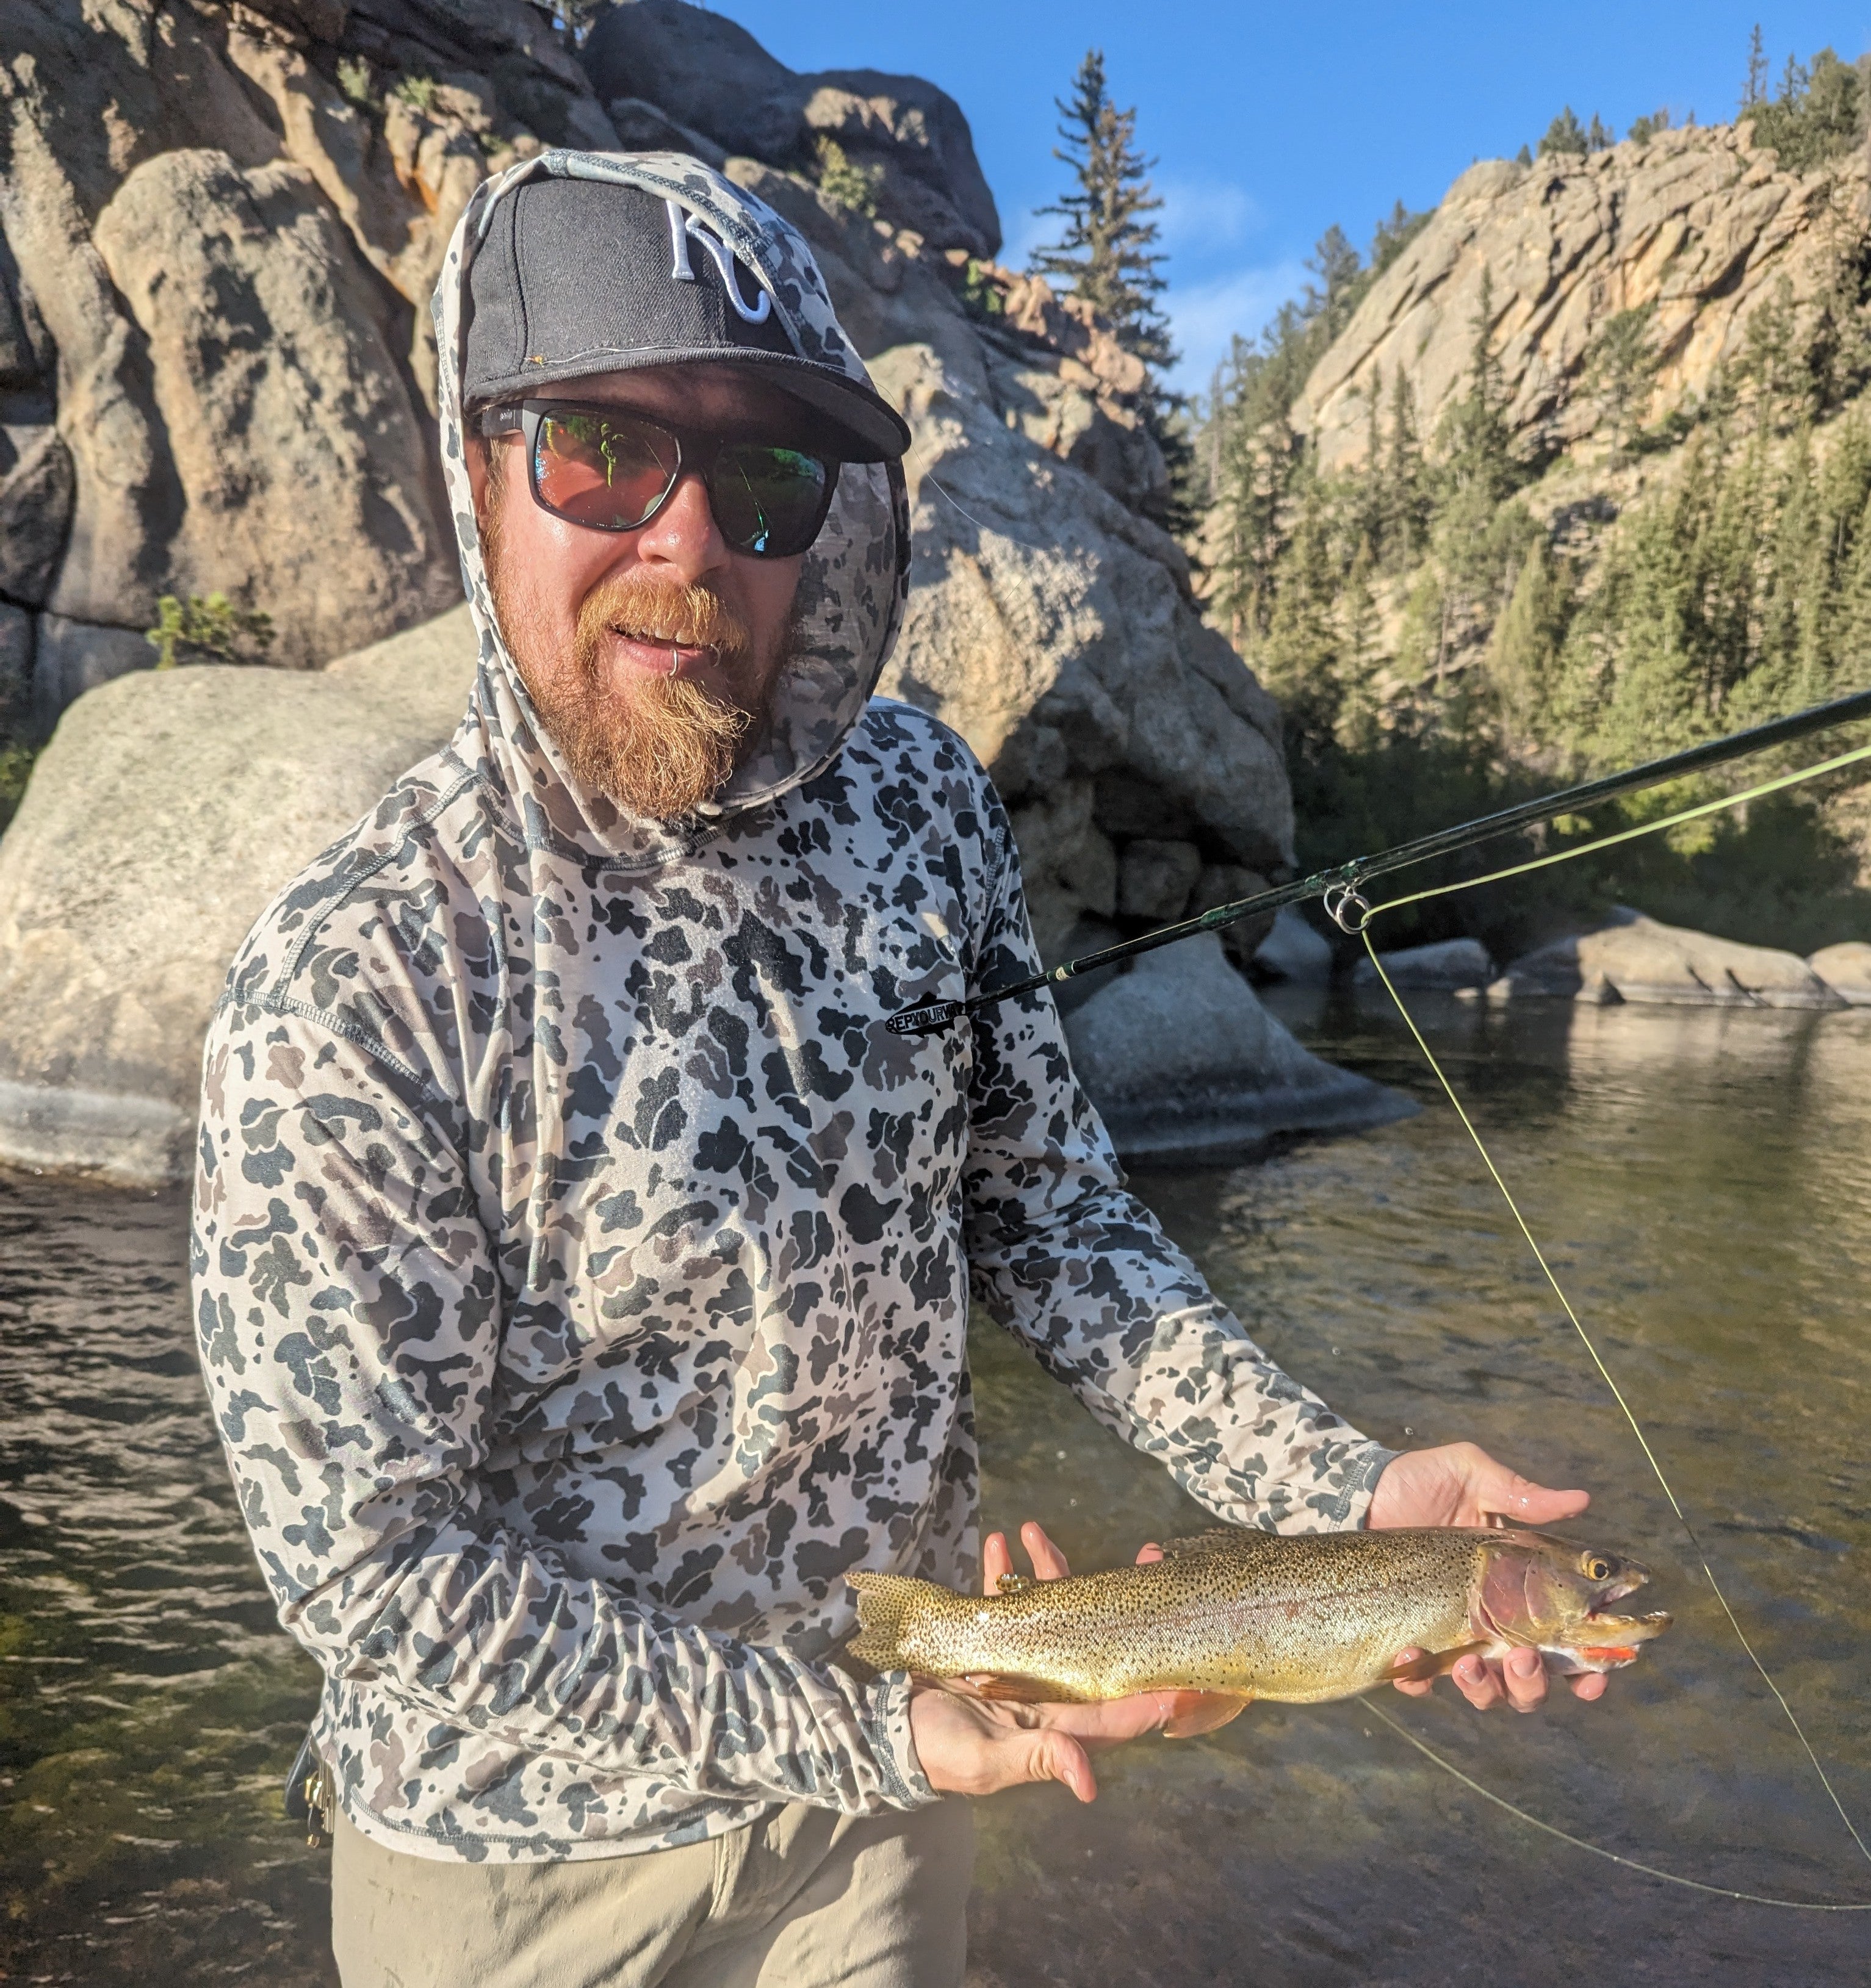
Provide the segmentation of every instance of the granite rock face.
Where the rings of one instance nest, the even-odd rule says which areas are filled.
[[[36,768],[26,796],[0,847],[0,1161],[135,1182],[172,1178],[184,1168],[195,1118],[201,1040],[232,954],[259,911],[294,872],[372,806],[398,774],[450,735],[466,703],[476,647],[465,607],[313,674],[200,667],[126,677],[85,696],[66,715]]]
[[[1074,1067],[1100,1111],[1120,1155],[1130,1161],[1220,1162],[1253,1155],[1283,1133],[1366,1129],[1409,1114],[1415,1107],[1396,1092],[1312,1057],[1260,1003],[1213,935],[1204,934],[1148,955],[1066,1017]]]
[[[484,174],[546,143],[616,143],[581,67],[526,0],[8,0],[0,42],[0,599],[34,613],[37,681],[26,718],[0,712],[9,734],[47,729],[74,695],[156,657],[141,641],[161,596],[221,593],[273,620],[273,663],[311,666],[441,610],[459,587],[429,430],[428,292],[458,210]]]
[[[1487,989],[1490,999],[1561,998],[1605,1005],[1621,1001],[1654,1004],[1821,1009],[1841,1007],[1845,1001],[1808,962],[1793,954],[1737,943],[1660,923],[1634,911],[1622,909],[1599,930],[1559,939],[1515,962]]]
[[[394,627],[414,604],[435,612],[458,590],[450,539],[428,501],[426,432],[397,375],[394,330],[382,291],[347,252],[341,228],[304,169],[279,161],[243,171],[224,151],[181,149],[160,154],[131,171],[97,218],[92,238],[149,360],[180,516],[164,543],[165,573],[178,594],[206,595],[232,570],[254,603],[289,604],[269,658],[285,667],[316,665],[354,645],[357,635]],[[118,574],[99,560],[91,583],[119,601],[134,590],[134,541]]]
[[[1751,124],[1673,130],[1588,156],[1545,157],[1524,167],[1505,161],[1481,161],[1454,181],[1432,219],[1377,281],[1310,378],[1292,414],[1296,429],[1316,440],[1322,468],[1358,464],[1367,448],[1369,390],[1388,392],[1399,370],[1410,384],[1423,434],[1429,434],[1465,384],[1485,274],[1489,284],[1490,347],[1500,367],[1507,422],[1535,451],[1575,443],[1595,432],[1605,414],[1583,378],[1592,343],[1609,320],[1623,310],[1649,309],[1650,348],[1660,357],[1644,418],[1707,387],[1720,363],[1741,350],[1749,320],[1786,279],[1798,299],[1819,296],[1841,243],[1835,216],[1865,202],[1871,174],[1863,150],[1806,176],[1781,170],[1774,152],[1753,146]]]
[[[1000,246],[1000,220],[960,108],[944,92],[921,79],[856,69],[802,74],[789,70],[733,21],[683,0],[634,0],[613,8],[598,22],[581,54],[601,100],[647,100],[675,122],[711,141],[723,152],[787,166],[810,167],[818,139],[835,140],[853,164],[881,170],[878,207],[935,250],[990,257]]]

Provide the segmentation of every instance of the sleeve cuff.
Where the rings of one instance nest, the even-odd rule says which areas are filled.
[[[864,1725],[881,1770],[883,1798],[890,1807],[908,1810],[930,1804],[942,1798],[926,1779],[915,1748],[910,1722],[911,1679],[906,1672],[884,1673],[873,1687]]]
[[[1345,1483],[1341,1492],[1344,1516],[1334,1520],[1338,1530],[1363,1529],[1366,1526],[1369,1507],[1380,1476],[1390,1462],[1399,1453],[1371,1441],[1347,1459]]]

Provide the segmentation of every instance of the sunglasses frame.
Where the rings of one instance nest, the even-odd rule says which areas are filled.
[[[529,488],[535,503],[550,515],[580,529],[614,533],[641,530],[651,523],[669,502],[686,473],[701,478],[717,528],[736,553],[756,558],[798,557],[810,547],[822,529],[836,493],[842,461],[821,451],[760,441],[756,437],[682,427],[628,407],[552,398],[497,405],[481,410],[476,424],[484,438],[519,431],[525,441]],[[546,501],[540,491],[539,438],[546,421],[569,414],[634,421],[673,442],[677,456],[674,473],[663,491],[642,518],[632,525],[601,525],[571,516]],[[826,473],[825,484],[809,536],[793,551],[763,550],[734,543],[722,526],[714,480],[722,451],[736,446],[783,448],[820,464]]]

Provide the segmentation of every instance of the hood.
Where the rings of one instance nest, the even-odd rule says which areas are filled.
[[[479,671],[469,722],[480,725],[486,760],[508,788],[529,842],[613,868],[648,871],[685,853],[735,816],[759,808],[812,779],[834,759],[864,710],[893,647],[906,600],[909,549],[908,500],[900,463],[844,464],[825,526],[804,561],[798,597],[801,625],[794,658],[777,685],[770,722],[756,748],[722,791],[689,820],[665,823],[630,815],[575,778],[541,725],[500,634],[489,589],[465,456],[462,365],[468,273],[497,204],[529,178],[546,174],[617,181],[677,201],[710,225],[771,298],[774,313],[796,351],[868,384],[867,370],[838,323],[821,275],[804,238],[764,203],[685,154],[613,154],[554,150],[519,164],[484,182],[472,198],[452,238],[434,297],[442,466],[468,597],[479,641]]]

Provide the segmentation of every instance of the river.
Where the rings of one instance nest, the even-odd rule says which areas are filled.
[[[312,1668],[272,1626],[201,1397],[188,1322],[182,1202],[0,1178],[0,1976],[41,1982],[330,1984],[324,1865],[281,1819],[277,1783],[314,1694]],[[1654,1442],[1747,1628],[1856,1817],[1871,1817],[1865,1662],[1871,1622],[1871,1016],[1525,1006],[1503,1014],[1424,999],[1426,1027]],[[1871,1898],[1871,1876],[1700,1579],[1643,1457],[1525,1252],[1477,1158],[1393,1018],[1343,1002],[1292,1017],[1319,1048],[1422,1099],[1423,1113],[1375,1134],[1295,1148],[1252,1167],[1140,1176],[1136,1185],[1267,1347],[1369,1432],[1398,1446],[1472,1437],[1548,1482],[1591,1487],[1593,1535],[1648,1560],[1678,1625],[1594,1708],[1562,1696],[1540,1718],[1472,1715],[1443,1684],[1427,1702],[1388,1694],[1385,1708],[1483,1784],[1592,1842],[1713,1885],[1796,1898]],[[1422,1759],[1358,1705],[1256,1709],[1204,1740],[1145,1743],[1101,1762],[1101,1799],[1081,1809],[1057,1788],[1020,1790],[979,1807],[983,1847],[971,1920],[975,1988],[1069,1984],[1567,1984],[1588,1973],[1639,1983],[1859,1984],[1871,1971],[1871,1919],[1778,1911],[1664,1887],[1528,1831]],[[1040,1518],[1085,1568],[1203,1520],[1164,1476],[1104,1432],[986,1321],[973,1341],[990,1523]]]

